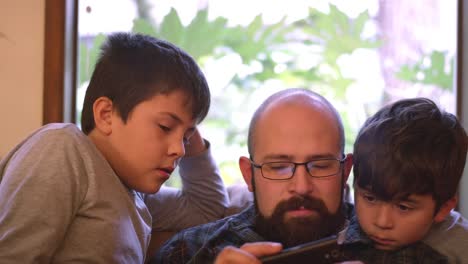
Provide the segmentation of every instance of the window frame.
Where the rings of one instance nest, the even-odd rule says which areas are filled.
[[[78,20],[78,0],[47,0],[45,4],[45,22],[44,65],[43,100],[43,124],[55,122],[75,122],[76,102],[77,54]]]

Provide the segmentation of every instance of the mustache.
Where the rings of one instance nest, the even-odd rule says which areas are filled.
[[[277,213],[283,213],[292,210],[297,210],[301,208],[303,208],[309,210],[314,210],[323,213],[328,213],[328,211],[323,201],[323,200],[311,197],[301,196],[294,196],[289,199],[281,202],[277,205],[277,206],[275,210]]]

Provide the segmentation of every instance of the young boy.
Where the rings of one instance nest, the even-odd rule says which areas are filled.
[[[357,218],[352,219],[347,237],[363,241],[369,245],[357,253],[358,258],[368,263],[447,263],[467,263],[468,223],[459,213],[452,211],[457,202],[457,189],[465,165],[468,142],[466,132],[456,117],[441,110],[429,99],[418,98],[401,100],[385,107],[369,118],[361,129],[354,145],[354,167],[355,207]],[[432,241],[423,241],[430,231],[450,234],[449,239],[443,242],[449,246],[444,248]]]
[[[85,97],[82,118],[82,132],[73,124],[52,124],[42,127],[13,149],[0,163],[0,263],[143,263],[153,230],[176,230],[216,219],[223,215],[226,204],[225,189],[208,150],[208,145],[197,132],[196,125],[203,120],[208,111],[210,103],[210,93],[204,76],[192,58],[186,53],[168,42],[137,34],[118,33],[110,36],[102,48],[101,55],[94,71]],[[162,189],[160,194],[153,195],[169,177],[177,165],[181,166],[180,172],[184,185],[183,192],[172,189]],[[180,159],[185,154],[191,154],[195,157]]]

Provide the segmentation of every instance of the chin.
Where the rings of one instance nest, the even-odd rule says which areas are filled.
[[[377,249],[385,251],[394,251],[401,248],[401,246],[395,245],[386,245],[378,244],[374,242],[374,247]]]
[[[162,184],[158,184],[156,185],[148,186],[144,186],[140,188],[134,188],[134,190],[142,193],[149,194],[154,194],[158,192],[159,192],[160,188],[161,188]]]

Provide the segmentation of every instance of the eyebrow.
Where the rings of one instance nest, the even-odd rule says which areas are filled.
[[[417,204],[421,202],[417,199],[412,198],[408,197],[405,198],[400,200],[402,202],[407,202]]]
[[[163,112],[161,113],[170,117],[176,121],[177,123],[182,124],[183,122],[181,118],[175,114],[170,112]],[[195,126],[194,126],[187,128],[187,131],[192,132],[196,131],[195,130]]]
[[[407,202],[416,205],[420,203],[420,200],[414,198],[410,198],[410,196],[408,196],[401,199],[392,199],[392,201],[397,202]],[[368,193],[377,196],[375,197],[379,197],[379,195],[378,195],[374,192],[370,186],[364,187],[354,186],[355,190]],[[381,198],[377,198],[379,199]]]
[[[264,160],[271,160],[275,159],[282,160],[290,160],[294,159],[294,156],[290,155],[282,154],[269,154],[264,157]],[[336,156],[330,153],[325,154],[311,155],[306,157],[306,161],[320,159],[336,159]]]
[[[170,112],[162,112],[162,114],[169,116],[173,119],[179,123],[183,123],[182,119],[176,115]]]

